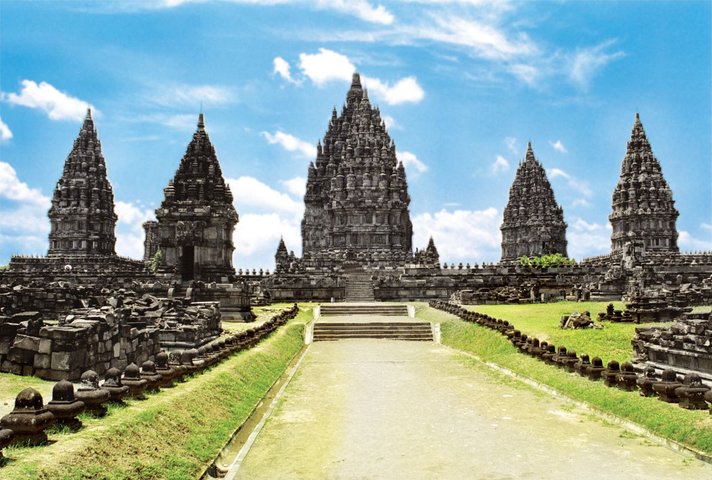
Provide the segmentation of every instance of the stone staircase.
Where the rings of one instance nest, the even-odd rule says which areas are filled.
[[[353,302],[371,302],[375,300],[373,285],[370,274],[361,272],[348,272],[346,276],[345,287],[345,300]]]
[[[317,322],[314,326],[313,335],[313,341],[330,341],[346,339],[384,339],[414,341],[433,341],[433,333],[429,322],[380,322],[364,323],[360,322],[322,323]]]
[[[345,303],[329,303],[320,305],[320,316],[327,316],[365,315],[378,316],[397,316],[408,317],[408,312],[407,305],[403,304],[387,303],[357,303],[353,304]]]

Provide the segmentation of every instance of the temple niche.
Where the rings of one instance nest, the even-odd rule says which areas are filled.
[[[239,218],[233,204],[233,196],[223,177],[218,159],[205,129],[203,114],[199,116],[197,128],[173,179],[164,190],[165,198],[156,212],[157,225],[148,224],[145,228],[147,235],[145,258],[150,256],[150,251],[161,251],[162,257],[158,272],[172,275],[183,281],[194,280],[224,282],[236,273],[231,262],[234,249],[233,232]]]
[[[678,253],[676,222],[679,213],[675,207],[672,192],[663,176],[660,164],[653,152],[637,113],[635,121],[622,165],[619,179],[612,196],[612,212],[609,219],[612,226],[611,249],[612,254],[625,254],[626,244],[638,245],[646,251]]]
[[[519,164],[509,195],[509,201],[504,211],[503,222],[500,228],[502,235],[502,262],[514,261],[523,256],[533,257],[548,254],[560,254],[567,256],[566,225],[564,221],[562,207],[557,203],[543,167],[535,157],[530,143],[529,143],[524,161]]]
[[[387,132],[378,108],[371,105],[367,92],[362,87],[359,74],[355,73],[340,115],[334,108],[324,140],[318,144],[316,161],[309,164],[305,200],[305,211],[302,223],[303,260],[306,265],[318,267],[384,265],[400,265],[412,255],[412,226],[409,210],[410,198],[408,194],[404,165],[396,159],[396,147]]]
[[[115,228],[117,217],[114,211],[114,199],[112,187],[108,180],[106,166],[101,147],[91,114],[89,109],[81,129],[65,162],[63,172],[56,186],[48,214],[51,227],[49,238],[48,257],[77,257],[93,255],[115,255]]]

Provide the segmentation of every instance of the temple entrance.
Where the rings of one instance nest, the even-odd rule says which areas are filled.
[[[194,269],[195,251],[195,247],[191,245],[192,246],[182,246],[182,260],[181,277],[183,281],[192,280],[194,279]]]

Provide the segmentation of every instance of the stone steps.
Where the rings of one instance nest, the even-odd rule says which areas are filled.
[[[320,307],[320,316],[327,316],[366,315],[389,316],[408,316],[407,305],[401,304],[370,304],[366,303],[362,304],[345,304],[336,303],[332,304],[322,304]]]
[[[375,300],[375,297],[371,277],[369,274],[359,273],[350,273],[346,276],[345,289],[345,299],[348,301],[371,302]]]
[[[349,322],[339,323],[317,323],[314,325],[313,336],[313,341],[327,341],[332,340],[365,338],[416,341],[433,341],[433,336],[432,329],[430,324],[426,322],[391,323],[385,322],[363,323],[353,323]]]

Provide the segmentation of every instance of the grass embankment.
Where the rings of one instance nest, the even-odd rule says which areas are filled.
[[[7,466],[0,468],[0,477],[5,480],[24,479],[158,479],[195,479],[207,468],[238,426],[244,422],[275,381],[279,378],[292,358],[303,346],[303,328],[312,316],[311,309],[304,311],[255,347],[238,353],[211,369],[171,389],[165,389],[142,402],[129,400],[127,407],[112,408],[105,419],[84,418],[84,428],[77,433],[54,433],[49,436],[53,445],[31,448],[6,448]]]
[[[442,343],[457,349],[474,354],[484,361],[494,363],[523,376],[550,387],[575,400],[584,402],[601,411],[635,423],[644,427],[656,435],[675,441],[712,456],[712,416],[706,411],[691,411],[680,408],[675,404],[668,404],[653,398],[642,397],[636,392],[625,392],[616,388],[606,387],[602,381],[593,382],[576,374],[569,373],[519,352],[504,336],[493,330],[463,321],[453,315],[420,304],[417,317],[433,322],[440,323]],[[512,315],[501,314],[501,318],[512,320],[519,329],[519,325]]]
[[[599,312],[604,312],[609,302],[557,302],[555,303],[524,305],[489,305],[465,306],[466,309],[489,315],[496,318],[508,321],[524,334],[559,346],[562,345],[574,350],[579,354],[587,353],[592,358],[597,355],[604,360],[604,364],[611,360],[623,362],[632,360],[633,354],[631,343],[636,327],[658,326],[663,328],[671,323],[661,323],[639,324],[606,322],[600,323],[605,327],[598,329],[562,330],[559,325],[561,316],[577,312],[589,311],[592,319],[596,320]],[[612,302],[617,310],[624,310],[623,302]]]

